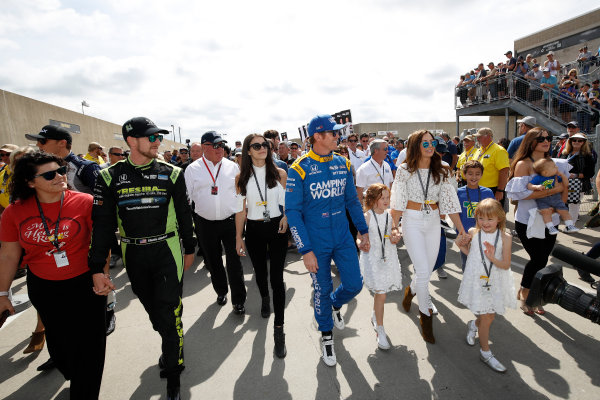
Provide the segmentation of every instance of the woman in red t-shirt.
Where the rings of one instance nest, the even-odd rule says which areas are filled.
[[[105,312],[107,295],[112,285],[104,274],[91,274],[87,266],[87,257],[91,236],[91,214],[93,199],[91,195],[67,190],[66,164],[61,158],[42,152],[35,152],[21,157],[16,164],[11,185],[12,202],[5,210],[0,221],[0,312],[7,310],[13,315],[14,309],[7,297],[23,248],[26,252],[23,260],[29,267],[27,278],[28,295],[46,327],[46,337],[51,358],[66,379],[71,381],[70,398],[97,399],[102,379],[106,340]],[[104,289],[96,291],[93,286]]]

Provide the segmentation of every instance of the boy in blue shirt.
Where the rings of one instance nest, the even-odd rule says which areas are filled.
[[[487,198],[495,198],[491,189],[485,187],[479,186],[479,182],[483,174],[484,167],[479,161],[471,160],[462,165],[461,171],[466,181],[466,185],[459,188],[457,192],[459,200],[462,210],[460,218],[466,232],[476,225],[475,210],[479,202]],[[461,267],[464,272],[467,255],[460,251],[462,263]]]

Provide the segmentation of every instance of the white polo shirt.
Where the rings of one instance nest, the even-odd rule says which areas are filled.
[[[202,157],[192,163],[185,169],[185,180],[189,199],[194,202],[195,207],[194,211],[200,216],[208,220],[222,220],[227,218],[240,211],[241,211],[240,202],[236,192],[235,183],[235,178],[240,172],[237,164],[225,158],[216,164]],[[213,190],[213,186],[217,186],[216,194],[212,194]]]
[[[365,153],[361,150],[357,148],[356,151],[352,151],[348,146],[349,155],[351,164],[355,169],[356,170],[363,164],[364,160],[366,157]]]
[[[370,185],[377,183],[382,183],[389,187],[390,187],[394,179],[391,169],[387,162],[383,161],[381,167],[375,160],[371,159],[362,164],[360,168],[356,171],[356,186],[362,188],[365,193]]]

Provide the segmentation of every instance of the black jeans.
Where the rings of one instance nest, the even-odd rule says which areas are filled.
[[[198,216],[198,223],[199,241],[202,247],[205,259],[210,267],[211,279],[214,290],[220,296],[225,296],[228,292],[228,281],[231,292],[231,299],[233,304],[244,305],[246,298],[246,291],[242,267],[239,257],[236,251],[236,233],[234,215],[223,220],[212,221]],[[221,243],[225,249],[227,273],[225,271],[222,258],[222,250]]]
[[[279,224],[281,217],[271,219],[270,222],[248,220],[246,224],[246,234],[245,239],[246,247],[254,268],[257,285],[260,291],[261,297],[269,296],[269,292],[267,280],[270,272],[270,281],[273,294],[273,304],[275,317],[274,322],[274,326],[280,326],[284,324],[285,295],[285,287],[283,277],[283,273],[287,249],[287,233],[278,233]],[[270,264],[269,271],[267,268],[267,258],[269,258]]]
[[[528,225],[515,221],[515,229],[522,244],[530,258],[525,267],[522,278],[521,285],[524,288],[529,289],[536,273],[546,266],[550,254],[555,244],[557,235],[550,235],[547,228],[545,230],[545,239],[531,238],[527,238],[526,234],[527,226]]]
[[[55,281],[42,279],[29,271],[27,275],[28,294],[33,305],[38,312],[45,327],[49,354],[59,370],[70,383],[70,399],[98,399],[102,378],[105,358],[106,338],[106,297],[94,294],[91,273],[87,272],[71,279]]]

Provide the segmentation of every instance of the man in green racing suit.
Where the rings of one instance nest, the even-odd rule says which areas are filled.
[[[195,240],[193,236],[192,213],[187,198],[184,176],[180,168],[156,159],[163,133],[169,132],[158,128],[151,121],[141,116],[125,122],[122,130],[124,138],[132,150],[129,157],[101,171],[94,187],[93,225],[92,242],[89,254],[88,264],[93,273],[103,271],[117,224],[121,238],[122,258],[134,292],[139,298],[146,310],[154,328],[162,337],[162,355],[159,360],[160,376],[167,378],[167,398],[179,399],[179,376],[184,368],[182,314],[182,286],[183,270],[189,268],[193,262],[195,249]],[[95,282],[95,290],[102,293],[113,288],[108,276],[104,282]],[[180,237],[186,252],[182,257]]]

